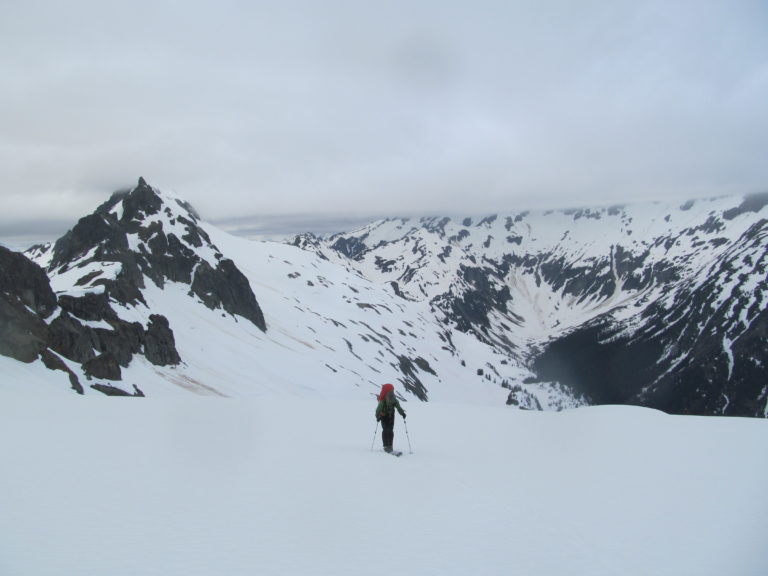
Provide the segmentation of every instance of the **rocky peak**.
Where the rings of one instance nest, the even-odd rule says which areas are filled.
[[[247,280],[232,262],[224,257],[201,226],[197,212],[188,203],[159,191],[140,178],[136,187],[129,191],[116,192],[92,214],[81,219],[74,228],[56,242],[48,270],[53,275],[66,273],[76,269],[84,271],[76,284],[86,290],[93,289],[104,290],[113,301],[126,305],[145,304],[142,292],[147,278],[162,289],[167,281],[190,285],[189,295],[198,297],[210,309],[221,309],[248,319],[262,330],[267,330],[263,315]]]
[[[115,192],[107,202],[98,208],[96,212],[103,215],[110,214],[115,208],[119,206],[122,212],[119,220],[124,223],[133,221],[140,222],[147,217],[159,213],[163,206],[163,201],[157,191],[147,184],[143,178],[139,178],[137,186],[129,192]]]
[[[135,320],[126,320],[126,308],[147,306],[143,293],[149,281],[162,288],[169,282],[187,284],[189,294],[211,309],[222,309],[229,314],[242,316],[264,331],[266,326],[262,312],[246,278],[231,260],[224,258],[200,224],[198,215],[189,204],[156,190],[141,177],[133,190],[117,192],[91,214],[84,217],[51,247],[36,247],[28,252],[29,257],[37,260],[46,270],[23,255],[0,249],[0,353],[27,362],[42,360],[48,368],[69,372],[74,390],[83,391],[78,378],[61,358],[80,365],[80,377],[121,381],[121,367],[127,367],[136,354],[140,354],[153,364],[162,366],[179,364],[183,360],[177,352],[172,326],[162,314],[150,313],[146,326]],[[97,383],[92,386],[99,391],[116,388]],[[45,322],[56,310],[58,314]]]

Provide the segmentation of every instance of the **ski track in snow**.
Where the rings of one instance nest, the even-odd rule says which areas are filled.
[[[402,419],[395,424],[395,445],[406,453],[397,460],[370,448],[374,427],[373,402],[314,400],[268,396],[240,400],[207,398],[131,399],[48,397],[29,398],[7,394],[0,406],[0,450],[4,456],[0,484],[0,573],[16,576],[130,576],[293,574],[298,575],[581,575],[762,576],[768,557],[763,539],[768,530],[768,464],[762,456],[768,437],[768,423],[760,420],[668,416],[656,411],[624,407],[585,408],[557,413],[435,403],[408,404],[408,430],[414,453],[409,455]]]

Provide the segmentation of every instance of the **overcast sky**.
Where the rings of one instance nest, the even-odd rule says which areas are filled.
[[[768,190],[768,4],[767,0],[631,1],[550,0],[320,1],[69,1],[1,0],[0,21],[0,238],[35,221],[44,229],[68,228],[119,189],[134,185],[139,176],[187,198],[208,221],[250,216],[296,223],[302,218],[351,218],[370,215],[481,214],[541,206],[600,204],[669,196],[686,198]]]

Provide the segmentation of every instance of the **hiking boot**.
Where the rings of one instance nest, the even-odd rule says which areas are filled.
[[[384,446],[384,448],[383,448],[385,452],[391,453],[393,450],[392,446]]]

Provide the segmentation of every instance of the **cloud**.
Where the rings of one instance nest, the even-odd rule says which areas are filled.
[[[346,215],[500,211],[528,204],[611,202],[669,195],[684,197],[765,189],[768,172],[762,153],[768,148],[768,36],[768,12],[763,3],[744,0],[700,3],[634,2],[392,2],[377,4],[337,1],[177,3],[140,1],[122,5],[78,0],[71,2],[10,2],[0,23],[0,58],[6,87],[0,95],[4,116],[0,147],[0,206],[7,222],[39,212],[40,218],[73,218],[91,211],[115,189],[134,183],[140,175],[189,199],[208,219],[285,214]]]

